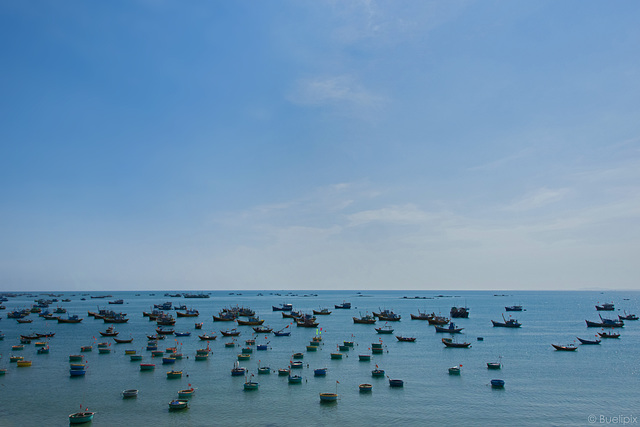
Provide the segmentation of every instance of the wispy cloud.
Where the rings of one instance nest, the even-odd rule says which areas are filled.
[[[526,211],[543,207],[543,206],[560,201],[569,193],[569,189],[565,188],[555,189],[542,188],[526,195],[520,199],[507,206],[505,210],[516,211]]]
[[[296,104],[305,106],[342,105],[348,105],[358,107],[378,107],[383,101],[382,97],[375,94],[366,88],[354,77],[350,75],[340,75],[342,76],[307,78],[299,80],[295,85],[288,97],[290,101]]]
[[[520,160],[529,156],[533,153],[533,148],[527,147],[513,154],[482,164],[475,166],[469,168],[470,171],[491,171],[512,163],[518,160]]]
[[[411,204],[399,206],[389,206],[378,209],[362,211],[348,215],[349,225],[354,226],[376,223],[407,224],[420,224],[433,219],[435,217]]]

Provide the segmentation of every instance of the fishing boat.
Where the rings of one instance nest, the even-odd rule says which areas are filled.
[[[287,312],[283,311],[282,314],[282,318],[299,318],[303,316],[303,313],[300,311],[293,311]]]
[[[255,381],[249,380],[245,382],[243,386],[245,391],[249,391],[258,390],[259,386],[259,383]]]
[[[314,316],[307,314],[297,319],[295,319],[295,321],[297,326],[300,327],[314,328],[318,326],[319,324]]]
[[[567,345],[563,345],[551,344],[557,351],[573,351],[577,350],[577,347],[575,345],[571,344]]]
[[[430,325],[440,325],[440,326],[448,324],[450,321],[450,319],[446,317],[442,316],[435,315],[435,313],[432,313],[427,320]]]
[[[249,317],[248,320],[235,319],[238,325],[255,326],[261,325],[263,324],[265,320],[264,319],[260,319],[256,317]]]
[[[122,391],[122,397],[125,398],[133,398],[138,396],[138,390],[136,389],[129,389]]]
[[[134,340],[132,339],[134,338],[124,339],[113,338],[115,342],[115,343],[119,344],[126,343],[130,343]]]
[[[288,304],[282,304],[279,306],[272,306],[272,311],[292,311],[294,305],[286,303]]]
[[[462,343],[454,342],[452,339],[448,338],[442,338],[442,343],[448,348],[468,348],[470,347],[470,343],[466,342],[467,343]]]
[[[367,361],[367,362],[371,360],[371,355],[367,354],[360,354],[359,357],[359,361]]]
[[[270,374],[271,372],[270,368],[266,366],[264,367],[258,367],[258,374],[262,375],[265,374]]]
[[[192,397],[195,393],[195,388],[191,387],[192,388],[180,390],[178,391],[178,395],[179,399],[184,399]],[[188,385],[191,386],[191,384]]]
[[[620,334],[619,333],[607,332],[599,332],[598,335],[603,338],[619,338],[620,336]]]
[[[169,402],[169,410],[173,411],[178,410],[188,409],[188,402],[189,401],[176,399]]]
[[[487,369],[496,370],[501,369],[501,357],[502,359],[501,355],[498,359],[498,362],[487,362]]]
[[[451,308],[450,313],[450,317],[453,318],[468,318],[469,316],[469,310],[471,310],[467,307],[455,307],[455,306]]]
[[[403,387],[404,383],[404,381],[400,379],[391,379],[390,377],[389,382],[389,386],[392,387]]]
[[[155,368],[155,364],[149,363],[141,363],[140,366],[140,370],[143,371],[147,371],[154,370]]]
[[[107,347],[101,347],[103,348],[98,348],[98,350],[99,354],[109,354],[111,351],[111,349]]]
[[[373,315],[382,321],[399,321],[401,320],[401,316],[388,309],[385,309],[380,312],[376,313],[377,312],[373,312]]]
[[[326,376],[326,375],[328,368],[324,367],[326,368],[320,368],[314,369],[314,376]]]
[[[387,325],[384,326],[379,328],[375,328],[376,332],[379,334],[391,334],[395,331],[394,330],[391,326]]]
[[[247,370],[245,367],[240,367],[238,363],[239,362],[235,362],[234,366],[231,370],[231,375],[234,376],[239,376],[244,375]]]
[[[290,336],[291,334],[291,332],[290,331],[286,331],[283,329],[281,329],[281,330],[273,332],[275,336]],[[288,325],[287,326],[288,328]]]
[[[177,379],[182,377],[182,371],[171,370],[166,373],[167,377],[167,379]]]
[[[79,323],[84,319],[82,318],[81,318],[77,315],[71,315],[66,318],[59,317],[58,320],[57,318],[58,323]]]
[[[341,353],[331,353],[330,357],[333,359],[338,360],[343,358],[343,354]]]
[[[601,340],[596,339],[594,340],[588,340],[577,337],[576,337],[580,342],[581,344],[586,345],[596,345],[601,343]]]
[[[505,382],[504,380],[498,379],[492,379],[490,382],[492,388],[504,388]]]
[[[33,320],[32,319],[28,319],[20,318],[15,320],[17,320],[17,323],[25,324],[28,323],[32,323]]]
[[[412,314],[410,314],[412,320],[429,320],[430,316],[430,315],[425,312],[420,312],[422,311],[418,310],[418,315]]]
[[[233,321],[237,319],[237,314],[229,312],[222,312],[217,315],[219,316],[213,315],[213,320],[216,321],[224,321],[228,322],[229,321]]]
[[[597,305],[595,306],[597,311],[614,311],[615,308],[613,303],[603,303],[605,304]]]
[[[359,391],[362,392],[371,392],[373,386],[370,384],[364,383],[359,385]]]
[[[301,384],[302,382],[302,377],[298,375],[289,375],[288,378],[288,383],[293,384]]]
[[[462,365],[457,365],[459,366],[456,366],[448,368],[448,371],[450,375],[458,375],[460,374]]]
[[[170,329],[158,328],[156,330],[157,334],[162,335],[172,335],[176,332],[175,331],[174,329]]]
[[[290,369],[302,369],[303,367],[303,362],[299,361],[291,361],[290,364]]]
[[[119,300],[109,301],[108,300],[108,304],[124,304],[124,300],[122,299],[117,299]]]
[[[516,319],[512,319],[506,320],[503,315],[502,315],[504,322],[500,322],[492,320],[491,321],[494,327],[516,328],[522,327],[521,326],[521,325]]]
[[[163,357],[162,360],[162,364],[173,364],[176,362],[176,358],[170,356],[168,357]]]
[[[183,312],[177,311],[176,312],[177,317],[198,317],[199,315],[199,311],[195,309],[189,309]]]
[[[191,333],[189,332],[175,332],[175,336],[178,337],[187,337],[191,335]]]
[[[37,354],[49,354],[50,350],[49,346],[45,346],[45,347],[40,348],[37,350]]]
[[[465,328],[457,328],[455,324],[456,323],[451,322],[448,327],[443,327],[438,325],[434,325],[436,334],[437,333],[451,333],[449,334],[461,333],[461,331]]]
[[[19,360],[16,362],[18,367],[28,367],[32,366],[32,361],[28,360]]]
[[[342,304],[338,304],[334,305],[334,308],[337,309],[351,309],[351,303],[349,302],[343,302]]]
[[[257,327],[253,327],[254,332],[257,333],[270,333],[274,330],[272,328],[259,326]]]
[[[281,376],[286,376],[290,375],[291,372],[290,369],[282,368],[280,369],[278,369],[278,375]]]
[[[130,357],[130,361],[139,361],[143,359],[143,356],[140,354],[131,354]]]
[[[594,322],[586,320],[585,321],[588,327],[617,328],[625,326],[623,320],[619,319],[612,319],[604,318],[600,315],[599,315],[601,322]]]
[[[638,320],[639,318],[637,315],[633,314],[627,314],[625,310],[625,314],[624,316],[618,315],[618,316],[621,321],[624,320],[630,320],[628,321]]]
[[[371,372],[373,377],[381,377],[385,376],[385,371],[381,369],[380,370],[376,364],[376,369],[372,370]]]
[[[95,414],[95,412],[85,411],[80,411],[82,412],[77,412],[69,415],[69,423],[72,424],[78,424],[87,423],[93,420],[93,418]]]
[[[357,317],[353,317],[353,322],[357,324],[375,324],[377,320],[376,316],[371,315],[367,314],[358,318]]]
[[[220,332],[223,336],[228,337],[232,337],[239,336],[241,332],[234,328],[234,329],[224,331],[220,330]]]
[[[203,335],[199,335],[197,336],[201,339],[199,340],[209,341],[214,340],[218,337],[215,335],[204,334]]]
[[[18,344],[20,345],[13,345],[12,347],[12,351],[19,351],[24,349],[24,345],[22,344]]]
[[[312,310],[314,315],[329,315],[332,313],[329,309],[325,308],[324,308],[320,310]]]
[[[506,306],[505,309],[507,311],[511,311],[518,312],[523,311],[523,307],[520,305],[514,305],[512,306]]]
[[[23,360],[25,358],[22,356],[10,356],[10,363],[12,363]]]
[[[319,393],[321,403],[322,402],[336,402],[338,398],[338,394],[336,393]]]
[[[416,340],[416,338],[414,337],[410,337],[396,336],[397,340],[401,342],[415,342]]]

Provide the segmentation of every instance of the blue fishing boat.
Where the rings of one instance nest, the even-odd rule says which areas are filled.
[[[282,304],[279,306],[272,306],[272,311],[292,311],[293,307],[293,305],[291,304]]]
[[[188,409],[188,401],[184,400],[179,400],[177,399],[172,401],[168,404],[169,406],[169,410],[179,410]]]
[[[392,387],[403,387],[404,383],[404,381],[399,379],[389,379],[389,386]]]
[[[451,322],[448,327],[443,327],[438,325],[434,325],[436,333],[451,333],[449,334],[461,333],[461,331],[465,328],[457,328],[455,324],[456,323]]]
[[[594,340],[588,340],[577,337],[576,337],[580,342],[581,344],[586,345],[596,345],[601,343],[601,340],[596,339]]]
[[[506,320],[503,315],[502,315],[504,322],[499,322],[492,320],[491,321],[494,327],[516,328],[522,327],[521,326],[521,325],[516,319],[512,319]]]
[[[351,303],[349,302],[343,302],[342,304],[338,304],[334,305],[335,309],[350,309],[351,307]]]
[[[490,382],[490,383],[493,388],[504,388],[505,382],[504,380],[498,379],[492,379]]]
[[[288,380],[289,383],[292,384],[300,384],[302,381],[302,377],[298,375],[289,375]]]
[[[359,385],[359,391],[362,392],[371,392],[373,386],[370,384],[364,383]]]
[[[394,330],[391,326],[387,325],[384,326],[380,328],[374,328],[378,334],[391,334],[395,331]]]
[[[326,376],[327,370],[329,368],[317,368],[319,369],[314,369],[314,376]]]

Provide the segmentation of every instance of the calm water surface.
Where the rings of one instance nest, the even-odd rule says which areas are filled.
[[[111,292],[112,298],[80,300],[81,293],[65,293],[58,299],[71,298],[71,302],[53,303],[85,318],[81,324],[59,324],[31,314],[32,324],[19,324],[5,315],[12,309],[30,307],[41,294],[23,295],[5,301],[0,328],[5,337],[0,343],[0,367],[9,370],[0,380],[4,404],[0,405],[0,426],[67,425],[67,416],[83,406],[97,412],[91,426],[148,425],[219,426],[380,425],[400,423],[406,425],[599,425],[625,422],[625,417],[638,417],[640,322],[627,321],[619,339],[604,340],[600,346],[580,346],[576,352],[557,352],[549,345],[575,343],[577,337],[592,339],[599,329],[586,328],[585,319],[598,320],[595,303],[615,302],[616,312],[599,312],[608,318],[626,312],[639,314],[640,292],[515,292],[419,291],[372,292],[338,291],[289,292],[253,291],[239,295],[216,291],[207,299],[168,298],[163,291],[151,292]],[[223,345],[234,338],[222,337],[219,331],[234,328],[234,324],[211,320],[222,308],[237,305],[250,307],[276,331],[292,323],[270,307],[291,302],[295,310],[332,309],[330,316],[318,316],[318,330],[289,326],[291,337],[255,334],[250,326],[237,326],[242,333],[233,349]],[[148,336],[155,333],[156,324],[141,315],[155,304],[167,301],[199,309],[199,318],[177,318],[175,331],[191,331],[191,337],[171,337],[159,342],[159,350],[176,345],[186,358],[168,366],[145,350]],[[469,306],[470,318],[453,320],[465,330],[456,339],[472,343],[469,349],[444,348],[442,338],[427,322],[409,319],[420,310],[448,316],[451,306]],[[243,391],[244,378],[229,375],[246,339],[268,344],[268,351],[254,351],[250,361],[241,362],[260,384],[259,391]],[[98,333],[110,326],[87,315],[87,311],[97,311],[98,306],[128,313],[129,323],[114,325],[121,338],[134,337],[132,344],[116,344]],[[376,334],[373,325],[354,324],[351,317],[386,308],[402,315],[402,321],[389,323],[396,330],[393,336]],[[303,384],[289,386],[286,376],[256,374],[258,366],[268,366],[273,370],[287,367],[295,352],[304,352]],[[35,340],[21,351],[12,351],[11,346],[19,343],[19,334],[54,332],[48,355],[36,354]],[[81,345],[94,345],[94,351],[86,354],[88,369],[85,377],[69,378],[69,354],[79,354]],[[512,314],[524,325],[519,329],[492,328],[491,319],[500,321],[506,305],[523,304],[525,311]],[[191,383],[197,390],[187,411],[169,412],[167,403]],[[195,361],[196,349],[206,347],[197,332],[215,333],[219,337],[210,343],[212,353],[208,361]],[[143,362],[157,363],[154,371],[144,372],[123,351],[133,348],[144,355]],[[387,378],[371,378],[375,365],[406,384],[401,388],[389,388]],[[371,344],[382,339],[385,353],[373,356],[371,362],[359,362],[358,354],[371,354]],[[330,356],[344,340],[356,342],[341,360],[332,360]],[[319,404],[319,392],[337,392],[340,400],[334,404]],[[19,368],[8,360],[12,353],[33,361],[33,367]],[[306,345],[318,333],[324,338],[318,352],[306,352]],[[121,391],[130,388],[140,389],[137,399],[122,399]],[[168,380],[165,374],[171,368],[183,370],[183,379]],[[112,354],[98,354],[97,342],[111,342]],[[492,389],[489,384],[492,377],[506,380],[505,389]],[[486,363],[501,359],[504,367],[498,371],[487,370]],[[360,383],[373,383],[373,391],[367,395],[357,390]],[[328,367],[327,377],[314,377],[313,368]],[[416,343],[397,342],[395,335],[417,337]],[[448,375],[449,366],[462,365],[460,376]],[[333,309],[344,300],[353,303],[350,310]],[[108,300],[125,299],[124,305],[108,305]],[[205,322],[202,331],[195,331],[194,322]]]

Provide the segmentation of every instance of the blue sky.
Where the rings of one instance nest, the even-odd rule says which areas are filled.
[[[0,5],[0,290],[234,289],[637,289],[640,272],[640,38],[639,2],[565,1],[272,1],[138,1],[4,1]]]

